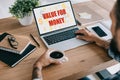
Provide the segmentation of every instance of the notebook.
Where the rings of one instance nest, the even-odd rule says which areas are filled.
[[[33,9],[34,16],[36,21],[37,27],[41,38],[45,44],[48,48],[53,48],[59,50],[64,51],[75,48],[79,46],[81,46],[87,44],[88,42],[81,40],[76,39],[75,31],[79,30],[78,26],[77,25],[76,21],[72,7],[72,5],[70,1],[68,0],[69,1],[64,1],[51,4],[45,5],[40,6]]]
[[[10,46],[10,44],[8,40],[9,35],[8,35],[1,41],[0,42],[0,49],[5,50],[11,52],[13,52],[17,54],[22,54],[23,51],[27,48],[30,43],[30,41],[27,37],[18,35],[13,35],[13,36],[18,43],[17,48],[18,49],[15,49]]]
[[[6,50],[4,47],[4,49],[0,49],[0,61],[1,61],[5,63],[11,67],[14,67],[16,65],[26,57],[34,51],[36,47],[29,42],[29,44],[28,44],[25,42],[27,45],[28,46],[25,46],[24,50],[23,48],[21,54],[15,54],[17,53],[13,50],[8,50],[10,49]],[[6,37],[7,36],[11,34],[8,33],[2,33],[4,34],[0,34],[0,42],[2,42]],[[27,38],[23,37],[21,37],[25,39]],[[0,45],[0,46],[4,46],[5,45]],[[24,43],[24,41],[22,42]],[[23,44],[23,45],[24,45],[25,44]]]
[[[29,44],[27,48],[23,51],[21,55],[13,53],[13,52],[6,51],[4,50],[0,50],[0,60],[8,65],[8,66],[13,67],[15,66],[26,57],[34,51],[36,47],[34,45],[30,44]]]

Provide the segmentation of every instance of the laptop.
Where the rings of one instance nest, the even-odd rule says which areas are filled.
[[[85,41],[76,39],[75,31],[79,30],[79,29],[76,22],[75,16],[73,11],[71,2],[69,1],[61,1],[63,2],[59,2],[51,4],[40,6],[33,9],[33,10],[35,21],[37,25],[38,31],[41,38],[45,44],[48,48],[52,48],[64,51],[74,48],[75,48],[82,45],[87,44],[87,42]]]

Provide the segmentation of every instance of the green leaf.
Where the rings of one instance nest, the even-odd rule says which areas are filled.
[[[39,5],[39,0],[16,0],[13,5],[12,4],[10,8],[9,6],[9,12],[14,16],[18,18],[22,18],[29,14],[30,14],[30,13],[34,7],[40,6]]]

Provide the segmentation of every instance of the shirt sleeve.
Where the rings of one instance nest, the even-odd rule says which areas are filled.
[[[44,80],[41,78],[35,78],[32,80]]]
[[[108,55],[112,58],[119,62],[120,62],[120,56],[119,55],[115,55],[115,53],[111,51],[110,47],[108,50]]]

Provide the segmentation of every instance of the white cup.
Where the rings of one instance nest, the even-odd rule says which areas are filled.
[[[68,57],[65,56],[64,52],[57,50],[51,50],[48,54],[51,59],[52,57],[52,59],[60,61],[61,63],[66,62],[68,61]]]

